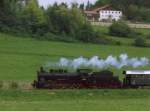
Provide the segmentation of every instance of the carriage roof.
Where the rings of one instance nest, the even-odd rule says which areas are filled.
[[[129,75],[150,75],[150,70],[127,70],[129,71],[125,71],[124,74]]]

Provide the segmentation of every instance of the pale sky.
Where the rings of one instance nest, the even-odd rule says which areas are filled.
[[[64,2],[68,4],[71,4],[72,2],[76,2],[80,4],[81,3],[85,3],[85,4],[89,1],[87,0],[38,0],[40,5],[44,6],[45,7],[46,7],[51,4],[54,4],[55,2],[60,3]],[[88,0],[92,3],[93,3],[97,0]]]

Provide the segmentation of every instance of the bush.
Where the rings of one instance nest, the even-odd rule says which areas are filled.
[[[77,32],[76,39],[77,39],[83,42],[88,42],[95,43],[98,36],[98,33],[94,31],[93,27],[91,26],[92,25],[86,24]]]
[[[145,39],[150,39],[150,34],[149,34],[145,36],[147,38]]]
[[[10,84],[10,88],[15,89],[17,89],[19,86],[17,82],[11,82]]]
[[[94,33],[87,30],[81,30],[77,33],[79,34],[76,36],[77,39],[83,42],[93,42],[95,40],[94,37]]]
[[[47,33],[43,36],[40,36],[39,39],[44,40],[58,41],[69,42],[77,42],[77,40],[74,40],[76,39],[70,36],[65,34],[59,35],[58,35],[51,33]]]
[[[141,37],[139,37],[135,39],[134,44],[135,46],[142,47],[146,47],[147,45],[145,39]]]
[[[116,45],[120,46],[121,45],[123,44],[119,41],[116,41]]]
[[[114,22],[109,28],[109,34],[113,36],[125,37],[129,37],[131,35],[132,31],[130,27],[126,24],[123,22]]]
[[[102,35],[98,34],[100,35],[96,38],[96,42],[94,42],[98,44],[109,45],[121,45],[123,44],[119,41],[112,38],[108,37],[104,35]]]

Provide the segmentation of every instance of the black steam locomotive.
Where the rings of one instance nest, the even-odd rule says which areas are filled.
[[[92,70],[88,69],[76,69],[78,70],[74,73],[68,73],[67,70],[60,69],[56,70],[51,69],[49,72],[46,71],[41,67],[40,71],[37,72],[37,80],[34,81],[33,85],[35,88],[44,89],[83,89],[95,89],[108,88],[112,89],[121,88],[137,88],[140,86],[150,86],[150,71],[124,71],[125,76],[123,80],[123,82],[119,80],[119,77],[113,75],[113,72],[106,70],[105,70],[98,72],[92,72]]]

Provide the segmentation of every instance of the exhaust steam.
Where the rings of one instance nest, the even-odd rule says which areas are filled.
[[[102,69],[112,67],[119,69],[123,68],[124,67],[130,67],[134,68],[143,67],[149,65],[149,59],[145,57],[137,58],[138,57],[133,58],[129,58],[127,54],[122,54],[118,57],[117,57],[110,55],[105,59],[101,59],[97,56],[93,56],[93,57],[89,59],[82,57],[77,58],[73,59],[62,58],[61,57],[59,61],[54,63],[50,62],[47,64],[45,65],[50,67],[55,65],[57,67],[64,67],[76,69],[78,68],[85,67],[95,68]]]

